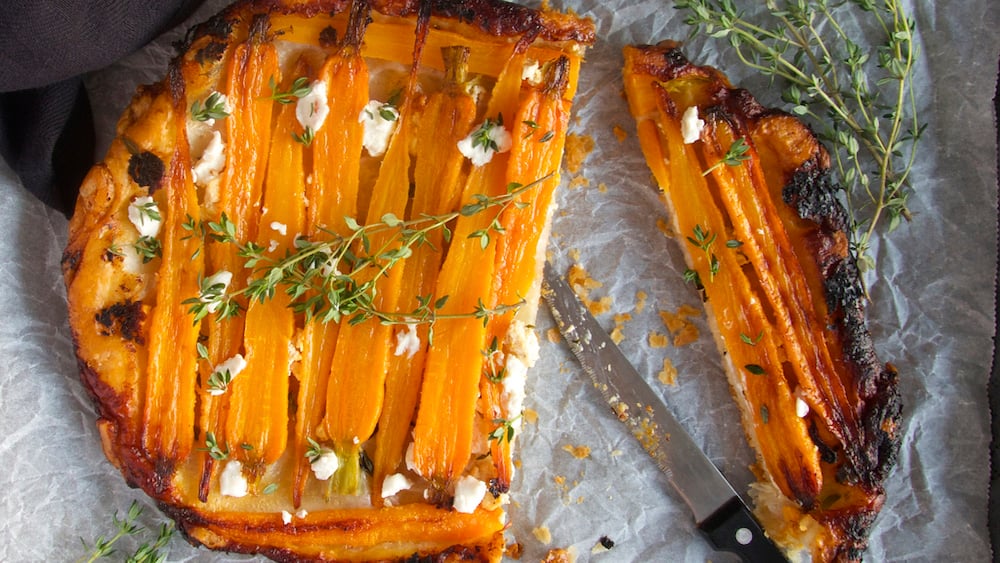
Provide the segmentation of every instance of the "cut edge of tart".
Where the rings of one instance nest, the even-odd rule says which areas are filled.
[[[141,87],[121,119],[107,156],[86,177],[71,221],[63,263],[73,337],[83,382],[95,400],[104,453],[130,483],[152,496],[190,541],[215,549],[262,554],[277,560],[499,560],[503,551],[507,496],[514,470],[512,447],[519,430],[525,378],[539,351],[533,328],[541,270],[571,105],[585,49],[595,38],[589,19],[490,0],[460,2],[241,1],[191,31],[161,83]]]
[[[794,116],[762,107],[747,90],[734,88],[719,70],[691,63],[673,40],[654,45],[625,47],[624,86],[642,149],[673,221],[673,231],[689,265],[684,277],[700,290],[747,438],[758,456],[749,493],[767,534],[794,558],[804,550],[816,561],[860,561],[872,523],[884,503],[884,480],[895,463],[899,442],[900,405],[896,369],[877,360],[864,317],[865,296],[849,241],[847,218],[830,175],[830,158],[813,133]]]

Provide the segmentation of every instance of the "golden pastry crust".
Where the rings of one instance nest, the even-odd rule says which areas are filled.
[[[154,498],[190,541],[213,549],[262,554],[279,561],[499,560],[503,552],[504,504],[512,473],[511,447],[520,408],[513,372],[534,362],[533,335],[525,326],[534,318],[540,265],[572,100],[585,48],[595,37],[589,20],[490,0],[460,2],[259,0],[238,2],[190,32],[162,82],[141,87],[118,123],[116,140],[82,184],[63,259],[70,319],[82,380],[96,402],[104,452],[128,481]],[[246,291],[286,257],[309,245],[330,260],[335,248],[351,249],[341,265],[316,263],[295,272],[371,285],[370,305],[386,315],[327,314],[335,308],[316,284],[292,296],[284,280],[272,294],[247,298]],[[462,155],[457,144],[487,120],[505,120],[512,146],[481,166]],[[392,124],[384,154],[366,144],[362,115],[370,101],[392,102],[372,110]],[[422,242],[402,250],[400,222],[428,217],[449,217]],[[233,316],[205,310],[212,279],[232,295]],[[354,243],[335,246],[353,231],[377,223],[386,227]],[[340,466],[322,478],[316,462],[327,454]],[[357,258],[382,242],[388,246],[369,263]],[[406,486],[383,496],[382,486],[390,476]],[[324,101],[300,102],[325,88]],[[380,275],[364,273],[374,265],[384,267]],[[507,204],[475,207],[487,199]],[[325,121],[309,121],[326,110]]]
[[[762,107],[748,91],[733,87],[721,71],[689,62],[676,42],[665,41],[657,45],[626,47],[624,76],[630,109],[636,120],[640,142],[674,220],[674,229],[688,259],[690,277],[702,290],[717,343],[722,352],[733,394],[741,410],[747,437],[758,453],[757,482],[750,490],[767,533],[791,553],[803,548],[811,552],[814,561],[859,560],[867,542],[868,531],[884,500],[883,483],[897,456],[900,407],[895,368],[878,362],[864,319],[864,293],[849,245],[847,218],[830,178],[828,154],[809,129],[791,115]],[[725,163],[725,156],[736,143],[744,143],[743,159]]]

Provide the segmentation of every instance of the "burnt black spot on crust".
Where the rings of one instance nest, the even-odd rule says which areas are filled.
[[[95,320],[99,326],[100,335],[111,336],[117,334],[126,341],[131,341],[141,345],[145,342],[142,333],[142,324],[145,316],[140,301],[128,300],[108,306],[95,314]]]
[[[154,193],[161,185],[165,170],[165,166],[162,160],[154,153],[147,151],[131,154],[128,166],[128,173],[130,178],[139,186],[148,188],[150,194]]]
[[[61,260],[61,264],[64,271],[73,272],[78,269],[82,256],[82,252],[79,248],[71,251],[67,249],[63,254]]]
[[[831,179],[830,171],[819,166],[815,160],[810,160],[798,169],[783,189],[782,194],[784,201],[795,209],[799,217],[815,222],[825,230],[844,231],[848,228],[847,214],[837,195],[840,189]]]
[[[498,497],[502,494],[508,492],[509,488],[509,483],[501,483],[497,478],[492,478],[489,480],[488,489],[489,491],[495,498]]]
[[[319,35],[319,42],[322,47],[330,48],[336,46],[338,39],[338,34],[336,29],[331,26],[328,26],[322,30]]]
[[[225,52],[227,47],[226,42],[216,41],[211,41],[197,51],[195,52],[194,58],[196,62],[202,65],[209,62],[214,62],[220,60]]]

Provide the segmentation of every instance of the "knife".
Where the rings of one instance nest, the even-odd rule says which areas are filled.
[[[764,533],[760,525],[723,475],[701,450],[576,296],[569,284],[558,275],[550,264],[545,262],[542,295],[552,312],[559,330],[584,369],[620,421],[624,422],[693,512],[697,526],[716,550],[733,552],[746,562],[788,562],[781,551]]]

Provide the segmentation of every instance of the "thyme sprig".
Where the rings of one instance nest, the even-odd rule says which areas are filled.
[[[686,237],[689,243],[700,249],[705,255],[709,262],[709,266],[710,280],[714,280],[714,278],[718,273],[721,267],[720,262],[715,254],[711,249],[717,238],[717,235],[703,228],[700,224],[696,224],[692,230],[693,236]]]
[[[204,104],[199,100],[194,101],[191,108],[192,120],[204,122],[213,119],[224,119],[230,115],[226,108],[226,97],[222,94],[218,92],[213,92],[205,99]]]
[[[750,159],[749,151],[749,147],[743,138],[737,138],[730,146],[720,160],[704,171],[702,175],[706,176],[714,170],[724,165],[732,167],[738,166],[744,161]]]
[[[440,231],[445,241],[450,241],[452,233],[448,225],[458,217],[474,215],[495,208],[498,215],[511,206],[521,208],[529,204],[519,199],[522,194],[551,177],[551,173],[528,184],[511,183],[504,194],[497,196],[477,194],[457,211],[438,215],[425,215],[405,221],[390,213],[382,216],[381,220],[365,225],[350,217],[345,217],[347,236],[327,230],[323,231],[327,238],[317,241],[299,235],[283,256],[277,256],[258,244],[239,241],[235,234],[235,225],[223,213],[218,222],[208,222],[205,231],[207,237],[221,243],[234,245],[251,273],[245,287],[231,291],[215,274],[201,279],[199,295],[184,301],[195,322],[214,312],[220,319],[238,315],[243,308],[238,298],[263,302],[273,298],[280,289],[290,298],[290,307],[309,321],[315,318],[323,322],[347,320],[352,325],[373,318],[385,324],[433,323],[437,319],[475,317],[487,322],[490,317],[521,307],[525,300],[489,307],[480,300],[471,312],[443,314],[439,312],[448,297],[417,296],[417,307],[411,312],[380,311],[376,306],[376,282],[401,261],[411,256],[415,247],[430,243],[429,233]],[[468,238],[478,239],[482,247],[488,246],[493,235],[504,233],[500,220],[494,219],[487,228],[474,231]]]
[[[885,222],[889,233],[912,216],[906,202],[911,191],[909,177],[926,124],[919,120],[912,78],[918,53],[914,20],[907,16],[901,0],[848,0],[837,2],[826,0],[766,0],[764,11],[750,15],[737,8],[735,0],[675,0],[675,7],[686,11],[685,22],[692,27],[692,35],[700,30],[713,37],[727,39],[744,65],[782,83],[782,97],[793,113],[811,119],[821,138],[832,146],[836,177],[844,187],[854,249],[864,270],[875,266],[870,250],[872,236]],[[868,27],[875,28],[881,37],[874,58],[850,36],[873,36]],[[857,21],[856,28],[845,24]]]
[[[270,76],[268,84],[272,94],[266,98],[273,100],[281,104],[290,104],[307,95],[311,92],[311,86],[309,83],[308,78],[304,76],[296,78],[293,82],[288,91],[281,92],[273,76]]]
[[[115,529],[115,534],[109,538],[102,535],[95,540],[93,547],[88,546],[86,542],[81,539],[89,554],[80,561],[91,563],[101,558],[107,558],[115,553],[115,544],[124,537],[140,535],[147,530],[137,523],[143,509],[137,501],[132,501],[124,519],[120,519],[117,511],[113,514],[112,518]],[[152,544],[148,543],[142,545],[130,556],[125,560],[129,563],[160,563],[166,560],[166,554],[160,552],[168,543],[174,532],[173,523],[165,523],[160,526],[157,538]]]

